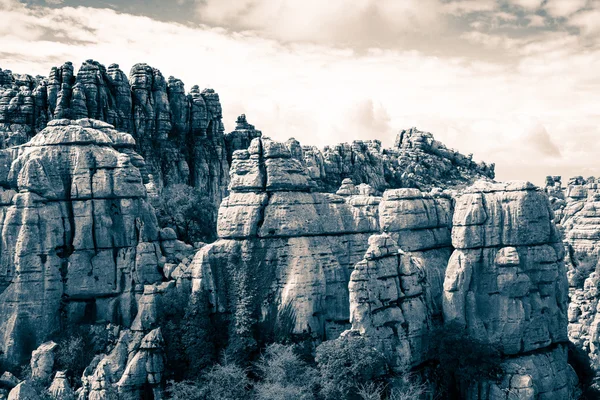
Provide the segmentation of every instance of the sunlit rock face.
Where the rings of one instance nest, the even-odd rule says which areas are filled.
[[[381,199],[375,196],[358,195],[347,198],[332,194],[313,192],[314,183],[299,160],[292,157],[291,142],[281,143],[263,138],[252,140],[249,149],[234,152],[231,171],[230,195],[222,202],[218,218],[218,232],[220,240],[201,249],[196,255],[193,262],[194,292],[207,292],[215,312],[224,313],[245,307],[254,324],[280,316],[284,311],[293,315],[294,322],[293,333],[308,334],[320,339],[334,338],[349,326],[349,305],[347,285],[352,268],[362,257],[368,245],[368,237],[378,230],[377,208]]]
[[[107,122],[120,131],[130,133],[136,141],[135,149],[146,159],[151,187],[158,191],[166,185],[183,183],[192,185],[205,192],[216,207],[226,193],[228,182],[228,166],[221,107],[218,94],[211,89],[200,90],[196,85],[186,94],[182,81],[173,77],[165,78],[159,70],[145,64],[137,64],[133,66],[128,77],[115,63],[107,67],[93,60],[86,60],[76,73],[70,61],[59,67],[52,67],[48,77],[33,77],[0,70],[0,149],[25,143],[54,119],[71,119],[90,118]]]
[[[567,278],[563,258],[563,246],[553,221],[554,217],[547,196],[532,184],[515,182],[506,184],[492,184],[478,183],[457,198],[453,215],[452,244],[455,249],[449,261],[444,283],[443,303],[444,323],[462,330],[479,343],[497,348],[507,360],[503,363],[504,375],[500,382],[485,380],[465,382],[463,388],[466,398],[489,399],[507,391],[517,394],[518,398],[535,399],[539,398],[556,399],[569,398],[572,371],[567,363]]]
[[[148,203],[142,175],[145,161],[134,152],[135,143],[130,134],[120,132],[100,121],[86,119],[76,120],[56,119],[25,145],[3,150],[0,177],[2,204],[0,208],[1,241],[0,246],[0,348],[3,360],[16,364],[28,358],[32,350],[65,323],[91,322],[102,320],[129,325],[136,313],[135,295],[144,285],[162,280],[161,268],[164,263],[155,215]]]
[[[432,339],[435,329],[441,325],[442,293],[443,281],[448,260],[452,251],[450,238],[452,214],[452,200],[449,194],[440,191],[428,193],[413,189],[386,190],[378,209],[380,229],[385,233],[370,236],[369,247],[362,260],[356,264],[350,278],[349,289],[352,328],[347,334],[358,334],[371,340],[389,359],[393,367],[399,370],[418,366],[433,358],[435,354]]]

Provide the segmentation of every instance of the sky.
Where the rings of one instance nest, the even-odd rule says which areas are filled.
[[[542,185],[546,175],[585,176],[600,174],[600,0],[311,0],[135,0],[126,2],[95,0],[0,0],[0,68],[19,73],[48,75],[50,68],[71,60],[77,69],[84,60],[93,59],[106,65],[117,63],[127,74],[134,64],[142,61],[162,71],[163,75],[181,78],[189,90],[194,84],[215,89],[221,97],[226,131],[234,130],[236,116],[242,113],[265,135],[281,141],[293,136],[303,144],[322,146],[355,140],[378,139],[390,147],[398,131],[413,127],[434,133],[435,138],[477,160],[495,164],[498,180],[523,179]]]

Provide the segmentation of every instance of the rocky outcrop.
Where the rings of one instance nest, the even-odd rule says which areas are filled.
[[[136,141],[136,149],[146,160],[152,185],[158,192],[165,185],[183,183],[195,186],[207,194],[216,207],[226,193],[228,182],[228,167],[221,108],[218,95],[211,89],[200,91],[196,85],[186,95],[182,81],[171,77],[167,81],[160,71],[145,64],[134,64],[128,79],[118,64],[112,64],[107,68],[94,60],[86,60],[76,74],[70,62],[52,68],[47,78],[13,74],[9,71],[0,71],[0,149],[25,143],[54,119],[70,119],[91,118],[106,122],[123,132],[130,133]]]
[[[91,365],[85,370],[82,379],[82,387],[77,390],[77,398],[81,400],[95,400],[128,399],[134,400],[150,398],[163,399],[164,373],[164,341],[159,327],[146,333],[134,330],[123,330],[117,332],[118,340],[110,345],[108,353],[95,358]]]
[[[58,347],[57,343],[51,341],[42,344],[35,350],[32,353],[30,364],[32,378],[45,382],[49,380],[52,375],[55,361],[55,353]]]
[[[31,383],[27,381],[23,381],[10,391],[8,398],[8,400],[41,400],[41,398]]]
[[[278,143],[265,138],[255,138],[248,149],[233,152],[230,194],[221,205],[218,218],[218,232],[220,240],[204,247],[197,253],[192,263],[193,291],[206,293],[215,312],[230,315],[231,310],[237,310],[233,316],[248,315],[247,325],[254,325],[262,321],[293,316],[293,333],[310,335],[319,339],[334,338],[349,326],[348,281],[353,265],[361,259],[368,246],[367,238],[378,229],[377,208],[380,198],[372,196],[354,196],[349,199],[331,194],[311,192],[314,185],[300,161],[293,157],[288,143]],[[240,321],[232,321],[230,326],[235,326]]]
[[[563,247],[553,221],[553,214],[547,197],[532,184],[515,182],[507,184],[476,184],[457,199],[453,218],[452,243],[455,248],[446,271],[443,299],[444,324],[461,330],[476,343],[496,349],[505,360],[501,365],[503,376],[499,381],[484,379],[463,383],[463,397],[477,399],[491,399],[505,392],[515,393],[518,398],[569,399],[573,373],[567,362],[567,279],[563,260]]]
[[[399,132],[393,148],[382,148],[380,141],[355,141],[351,144],[343,144],[325,147],[322,152],[315,147],[303,147],[304,162],[311,176],[322,190],[333,192],[338,188],[344,179],[349,178],[356,184],[365,183],[381,192],[388,188],[400,188],[405,187],[429,190],[435,187],[445,188],[467,186],[479,179],[486,179],[490,180],[494,178],[494,165],[474,162],[471,155],[466,156],[447,148],[440,142],[434,139],[433,134],[412,129]]]
[[[442,320],[442,296],[444,275],[451,251],[450,234],[452,215],[452,200],[448,194],[439,192],[423,193],[416,189],[397,189],[385,191],[378,210],[380,228],[385,234],[371,236],[368,249],[363,260],[356,264],[350,278],[349,288],[352,330],[376,344],[398,370],[419,366],[433,357],[431,337]]]
[[[70,385],[65,371],[58,371],[55,376],[48,390],[49,395],[55,400],[75,400],[75,393]]]
[[[134,151],[135,142],[129,134],[118,132],[106,123],[86,119],[75,121],[62,119],[53,121],[32,140],[21,147],[4,150],[0,177],[2,205],[0,209],[1,240],[0,249],[0,347],[2,359],[11,362],[23,362],[35,347],[66,323],[101,320],[130,325],[136,310],[135,296],[144,285],[162,280],[161,268],[165,261],[162,256],[156,219],[147,201],[142,175],[144,162]]]
[[[235,130],[225,135],[225,140],[227,151],[228,162],[231,165],[233,154],[235,151],[248,149],[252,140],[256,138],[260,138],[262,136],[262,132],[256,129],[254,125],[248,123],[244,113],[237,117]]]

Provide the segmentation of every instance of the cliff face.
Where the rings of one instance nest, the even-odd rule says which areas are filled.
[[[484,347],[497,349],[501,358],[499,380],[486,377],[460,384],[464,398],[489,399],[507,391],[519,393],[520,398],[568,399],[576,377],[567,362],[567,283],[563,248],[547,195],[530,183],[491,184],[481,181],[452,198],[452,194],[438,190],[427,193],[414,189],[387,190],[382,197],[373,196],[374,189],[345,180],[335,196],[311,191],[315,185],[301,161],[293,157],[294,141],[280,143],[255,138],[247,151],[233,152],[231,194],[221,205],[218,224],[220,240],[199,250],[192,263],[194,292],[205,294],[216,314],[229,315],[229,334],[242,332],[251,338],[259,338],[258,325],[292,314],[295,334],[309,334],[320,341],[360,334],[385,353],[392,366],[400,370],[438,359],[435,336],[439,329],[452,329]]]
[[[589,365],[596,373],[600,372],[600,355],[598,350],[600,345],[600,317],[598,311],[600,279],[598,268],[600,257],[600,199],[598,193],[599,184],[596,178],[575,177],[570,179],[566,187],[562,186],[559,177],[548,177],[546,190],[556,207],[557,225],[563,233],[566,254],[565,258],[569,284],[569,307],[568,311],[569,327],[569,338],[588,360]]]
[[[466,331],[467,335],[481,343],[497,348],[506,360],[502,365],[504,376],[500,382],[480,380],[465,383],[466,398],[493,399],[499,393],[509,391],[519,398],[539,398],[560,399],[569,398],[573,371],[567,363],[567,289],[566,272],[563,260],[563,246],[553,221],[553,216],[547,196],[531,184],[510,183],[475,185],[456,200],[452,232],[452,243],[455,249],[450,259],[446,273],[443,298],[444,324],[450,324]]]
[[[298,160],[291,157],[291,152],[287,145],[266,139],[253,139],[248,150],[241,150],[233,153],[230,195],[223,202],[219,211],[218,230],[220,240],[201,249],[196,255],[193,262],[194,292],[207,291],[215,312],[222,313],[234,310],[241,315],[240,307],[247,308],[246,312],[255,323],[280,316],[285,308],[294,316],[294,333],[311,335],[319,339],[334,338],[349,325],[349,316],[347,282],[352,268],[366,250],[368,236],[379,228],[375,210],[380,198],[372,196],[356,196],[346,201],[343,197],[330,194],[309,192],[314,185]]]
[[[91,118],[107,122],[119,130],[131,134],[136,141],[136,150],[146,159],[151,185],[158,191],[165,185],[183,183],[199,187],[217,207],[225,193],[228,182],[228,167],[221,107],[218,94],[211,89],[200,90],[196,85],[186,95],[182,81],[172,77],[165,79],[159,70],[144,64],[136,64],[131,68],[129,79],[116,63],[107,68],[95,61],[89,60],[84,62],[77,74],[69,61],[60,67],[54,67],[47,78],[16,75],[6,71],[0,71],[0,135],[2,148],[25,143],[54,119],[68,118],[72,119]]]
[[[0,333],[3,359],[15,363],[23,361],[37,345],[68,322],[105,320],[129,325],[135,315],[135,292],[141,289],[137,286],[162,280],[160,268],[164,262],[160,247],[156,218],[147,201],[141,171],[145,161],[134,152],[135,143],[129,134],[119,132],[103,122],[84,119],[75,121],[60,119],[53,121],[32,140],[23,146],[2,151],[4,163],[0,171],[1,194],[0,221],[1,230],[0,255]]]

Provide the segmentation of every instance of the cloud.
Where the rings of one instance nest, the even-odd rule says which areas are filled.
[[[578,27],[583,34],[588,35],[594,35],[600,33],[600,10],[591,10],[578,13],[569,19],[569,23],[570,25]]]
[[[561,157],[561,153],[559,148],[552,140],[546,129],[542,124],[538,123],[529,130],[526,137],[526,141],[536,150],[543,155],[551,157]]]
[[[413,34],[425,27],[436,32],[441,22],[437,8],[440,4],[438,0],[357,0],[350,5],[346,0],[331,0],[324,2],[320,0],[305,0],[301,2],[294,0],[203,0],[198,3],[197,13],[201,22],[214,26],[225,27],[234,31],[250,30],[264,34],[269,37],[287,42],[298,41],[306,41],[331,44],[356,45],[376,45],[382,42],[397,41],[399,35]]]
[[[46,75],[53,65],[69,60],[77,66],[84,60],[93,58],[107,65],[116,61],[127,74],[133,63],[144,62],[160,69],[165,76],[172,75],[182,79],[188,89],[195,84],[216,89],[222,100],[226,130],[231,130],[237,114],[245,112],[251,122],[267,135],[281,141],[293,136],[304,144],[323,145],[355,139],[381,139],[385,145],[392,145],[396,131],[414,126],[432,132],[440,140],[464,153],[474,153],[474,159],[495,162],[498,179],[530,179],[541,183],[545,170],[554,174],[593,169],[600,149],[600,142],[594,139],[600,135],[600,78],[597,73],[600,62],[600,50],[586,47],[576,32],[536,30],[527,34],[487,31],[472,33],[459,32],[458,45],[474,51],[469,56],[442,56],[447,27],[441,32],[408,24],[418,34],[429,34],[429,48],[419,46],[409,51],[391,47],[368,48],[361,52],[342,47],[297,41],[286,42],[265,38],[262,32],[246,32],[203,25],[195,26],[163,22],[106,9],[78,7],[26,7],[16,1],[0,0],[0,43],[0,69]],[[365,1],[347,15],[363,16]],[[494,57],[487,59],[480,56],[486,47]],[[322,23],[330,18],[320,17],[314,23]],[[339,5],[334,1],[330,6],[334,11]],[[283,10],[281,15],[285,20],[289,11]],[[249,4],[263,4],[256,0]]]
[[[526,17],[529,21],[528,26],[531,27],[543,27],[547,24],[545,18],[539,15],[530,15]]]
[[[539,8],[543,2],[543,0],[507,0],[509,4],[510,4],[524,8],[528,10],[535,10]]]
[[[45,0],[46,3],[52,5],[59,5],[64,3],[64,0]]]
[[[573,14],[586,6],[587,0],[547,0],[543,8],[548,12],[548,14],[554,17],[567,17]]]

